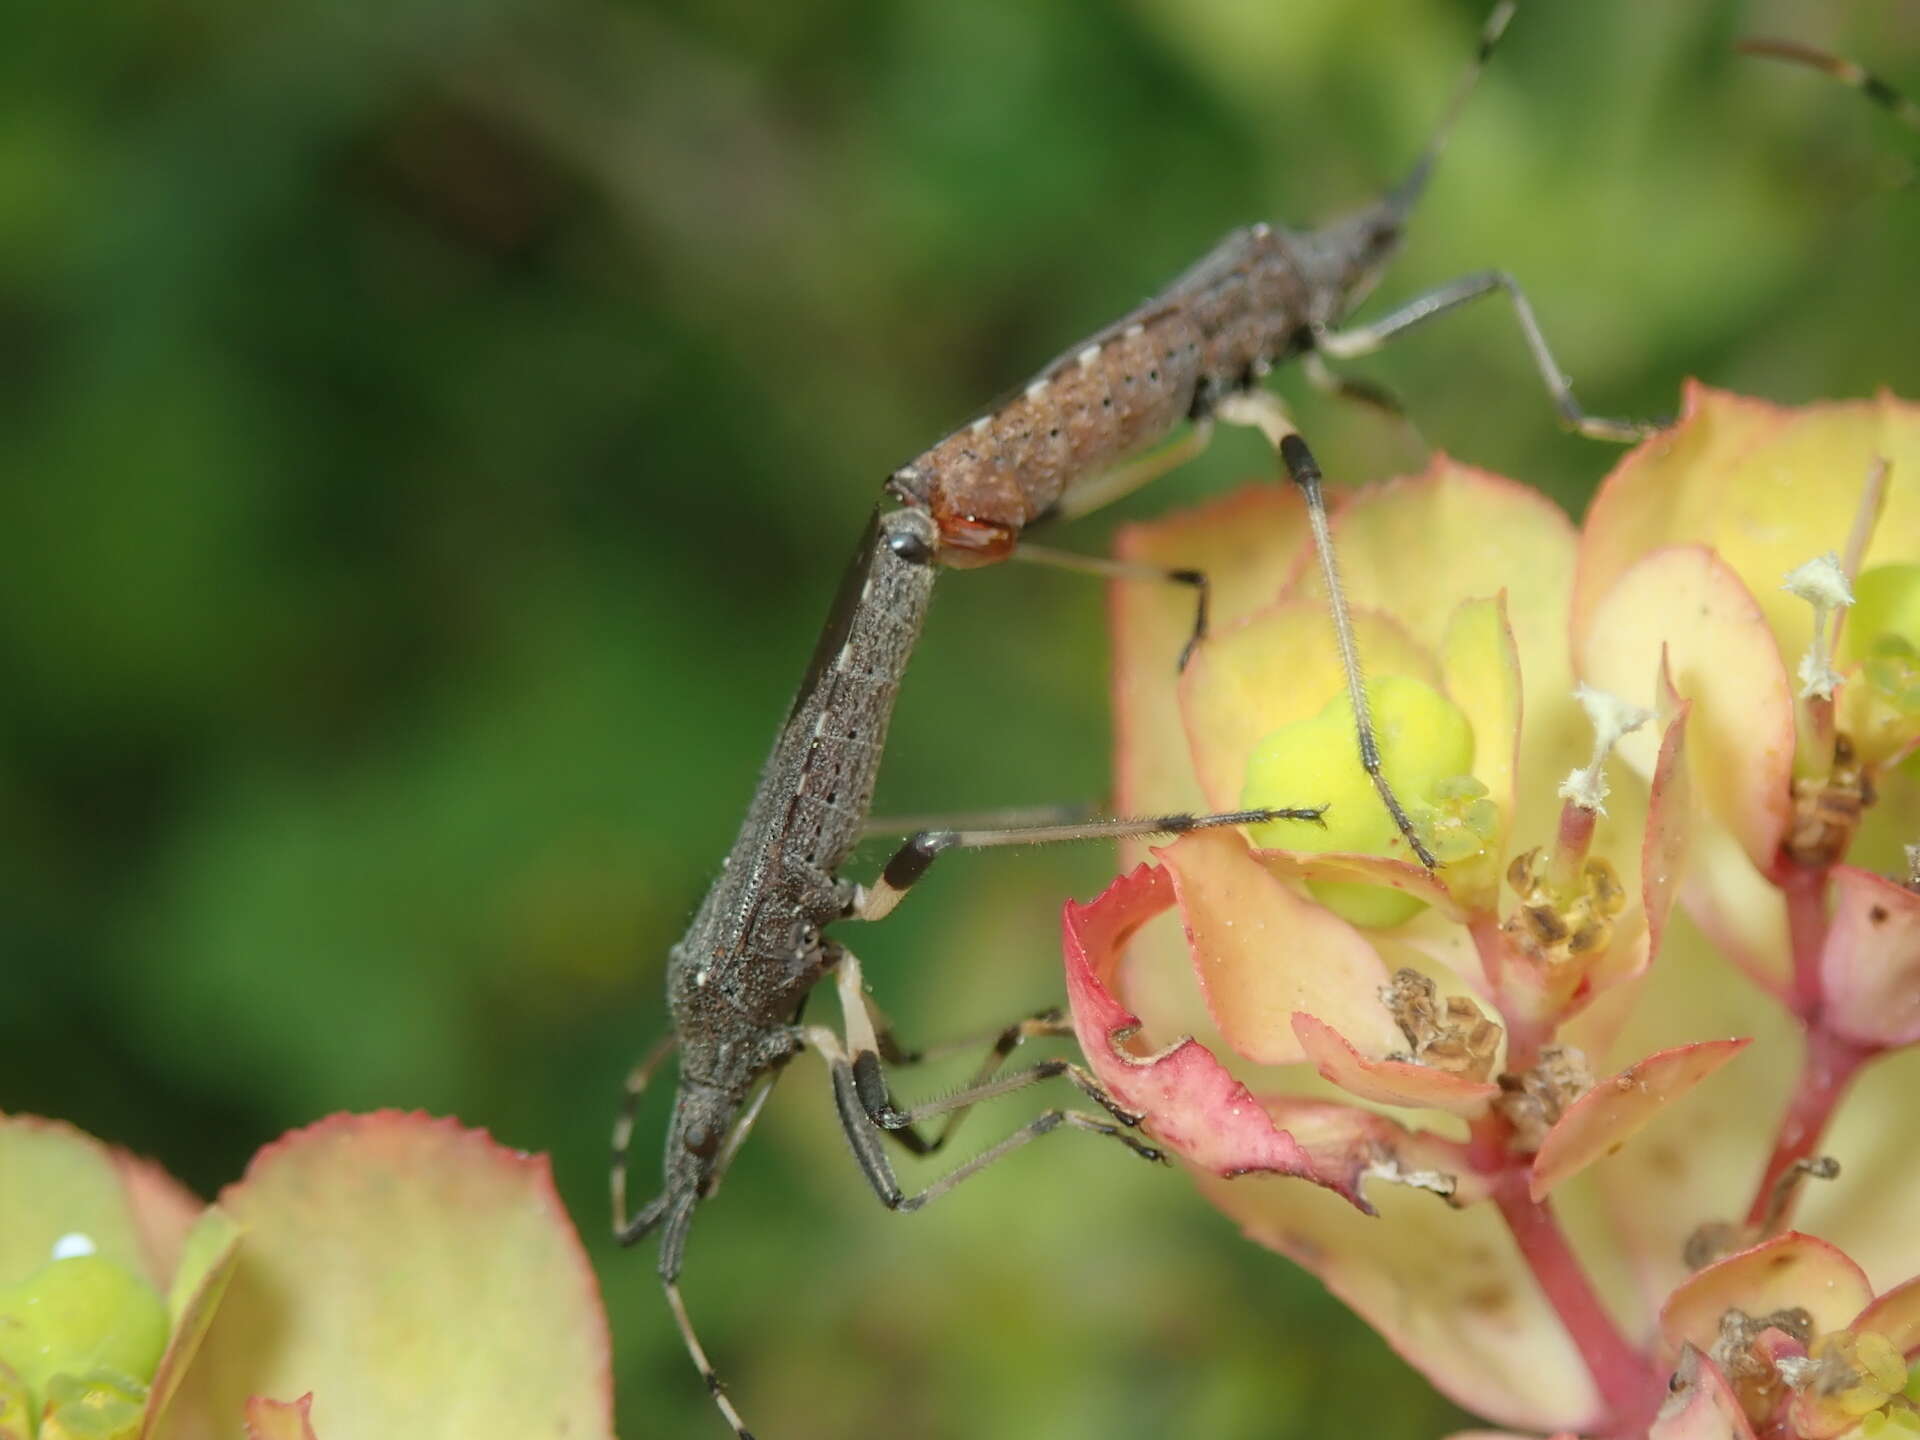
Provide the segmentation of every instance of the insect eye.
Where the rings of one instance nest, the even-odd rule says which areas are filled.
[[[719,1134],[713,1127],[703,1121],[693,1121],[686,1129],[683,1141],[685,1148],[691,1153],[702,1158],[709,1158],[717,1151],[719,1143]]]
[[[924,538],[913,534],[901,533],[889,537],[888,545],[899,558],[909,563],[920,564],[925,563],[932,558],[932,548]]]

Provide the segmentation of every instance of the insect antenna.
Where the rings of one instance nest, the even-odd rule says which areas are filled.
[[[1500,0],[1484,23],[1476,52],[1425,148],[1406,177],[1387,193],[1384,209],[1398,221],[1404,222],[1420,199],[1452,133],[1493,52],[1517,9],[1517,0]]]
[[[1920,104],[1908,98],[1884,80],[1855,62],[1796,41],[1766,37],[1748,37],[1737,42],[1735,48],[1738,53],[1794,63],[1815,69],[1844,84],[1861,92],[1874,103],[1890,112],[1911,128],[1920,130]]]
[[[665,1280],[663,1284],[669,1307],[687,1350],[722,1416],[733,1430],[737,1440],[754,1440],[715,1372],[693,1328],[676,1280]]]

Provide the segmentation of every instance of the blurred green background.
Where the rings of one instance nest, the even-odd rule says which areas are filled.
[[[599,1266],[614,1326],[625,1436],[721,1434],[658,1298],[652,1257],[604,1241],[605,1138],[626,1064],[662,1030],[661,965],[725,848],[854,537],[886,471],[1252,218],[1306,222],[1363,201],[1407,166],[1454,83],[1485,7],[1473,0],[465,0],[158,1],[16,12],[0,65],[0,594],[0,1106],[65,1116],[213,1191],[274,1133],[341,1107],[427,1107],[547,1152]],[[688,1300],[750,1420],[771,1440],[867,1435],[955,1437],[1438,1435],[1459,1418],[1308,1279],[1238,1239],[1181,1181],[1082,1138],[1049,1142],[909,1221],[885,1216],[846,1157],[818,1070],[800,1063],[692,1239]],[[1920,89],[1920,29],[1911,6],[1526,4],[1376,305],[1489,263],[1519,275],[1587,404],[1607,414],[1670,413],[1685,374],[1785,400],[1920,387],[1912,303],[1920,223],[1911,134],[1814,75],[1729,56],[1737,34],[1770,30],[1845,48]],[[1099,587],[1019,568],[948,579],[903,698],[880,794],[882,812],[1101,799],[1107,730]],[[970,1033],[1058,999],[1057,907],[1100,888],[1113,860],[1097,849],[953,858],[861,947],[875,990],[916,1040]],[[1397,388],[1429,441],[1579,503],[1612,453],[1558,433],[1508,313],[1493,302],[1352,369]],[[1407,433],[1307,393],[1281,382],[1335,481],[1372,479],[1419,460]],[[1261,471],[1258,443],[1229,433],[1205,462],[1056,542],[1099,548],[1109,527]],[[1039,1105],[1019,1100],[969,1122],[976,1145]],[[643,1116],[644,1190],[663,1117]]]

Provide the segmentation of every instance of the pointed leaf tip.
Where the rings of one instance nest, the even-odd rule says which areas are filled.
[[[311,1422],[312,1391],[291,1402],[282,1402],[258,1396],[248,1398],[244,1410],[247,1440],[319,1440]]]
[[[1481,1082],[1428,1065],[1402,1060],[1369,1058],[1358,1051],[1343,1035],[1313,1015],[1298,1011],[1293,1017],[1293,1028],[1307,1059],[1314,1063],[1321,1076],[1356,1097],[1376,1103],[1417,1108],[1434,1108],[1465,1116],[1478,1115],[1499,1092],[1498,1084]]]

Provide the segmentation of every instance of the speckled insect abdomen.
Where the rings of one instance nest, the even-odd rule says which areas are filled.
[[[1184,420],[1201,417],[1221,395],[1250,384],[1290,347],[1303,322],[1301,285],[1282,235],[1261,224],[1234,232],[1156,298],[1054,361],[1024,388],[893,473],[887,488],[899,499],[930,514],[939,528],[942,562],[963,568],[1006,559],[1026,527],[1044,517],[1074,488],[1169,435]]]
[[[1026,526],[1045,515],[1076,480],[1100,472],[1168,433],[1187,416],[1202,370],[1201,339],[1183,310],[1163,308],[1116,326],[1054,362],[1012,398],[954,432],[892,475],[888,489],[904,502],[929,512],[939,528],[942,561],[962,568],[1005,559]]]

